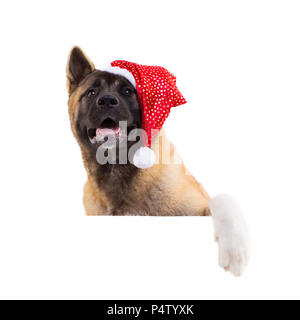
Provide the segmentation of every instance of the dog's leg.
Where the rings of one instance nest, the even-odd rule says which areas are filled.
[[[248,263],[249,257],[249,239],[247,227],[241,209],[234,199],[227,195],[218,195],[211,200],[208,206],[212,217],[215,231],[215,235],[219,248],[219,265],[236,276],[240,276],[244,271]]]

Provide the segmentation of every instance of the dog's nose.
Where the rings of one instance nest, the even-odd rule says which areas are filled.
[[[105,95],[101,97],[100,97],[98,101],[98,104],[102,106],[106,105],[107,106],[112,106],[114,107],[118,105],[119,103],[118,99],[116,99],[118,98],[112,95]]]

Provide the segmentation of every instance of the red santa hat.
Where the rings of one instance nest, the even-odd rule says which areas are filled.
[[[103,70],[111,73],[120,75],[129,80],[132,85],[136,88],[139,103],[142,109],[142,129],[146,132],[146,137],[144,137],[144,146],[139,148],[135,153],[133,159],[133,164],[138,167],[144,169],[151,167],[155,161],[154,151],[151,148],[151,141],[163,125],[170,112],[171,108],[186,103],[186,101],[176,86],[176,78],[174,75],[164,68],[159,66],[147,66],[121,60],[116,60],[111,63],[111,66]]]

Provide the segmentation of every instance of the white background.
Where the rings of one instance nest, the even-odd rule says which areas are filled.
[[[0,55],[1,120],[0,213],[0,298],[182,299],[300,298],[299,252],[300,204],[299,198],[300,80],[300,1],[76,1],[1,1],[0,10],[1,48]],[[184,159],[188,168],[211,194],[229,193],[240,202],[249,225],[252,241],[252,258],[249,266],[242,278],[235,278],[217,266],[217,247],[213,240],[213,230],[210,218],[85,217],[82,202],[82,188],[86,177],[78,147],[70,131],[67,110],[67,93],[65,87],[65,68],[68,51],[74,45],[80,45],[99,68],[118,58],[145,64],[162,65],[177,75],[178,86],[189,103],[173,110],[166,124],[166,131]]]

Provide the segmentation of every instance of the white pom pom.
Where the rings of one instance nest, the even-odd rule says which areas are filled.
[[[133,164],[137,167],[142,169],[146,169],[151,167],[154,164],[155,160],[155,155],[154,151],[150,148],[146,147],[140,147],[135,153],[133,159]]]

